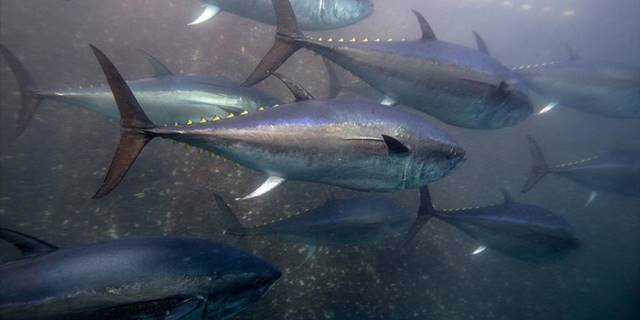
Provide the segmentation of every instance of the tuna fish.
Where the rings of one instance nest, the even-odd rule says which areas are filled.
[[[59,249],[52,245],[27,235],[7,229],[0,229],[0,238],[12,243],[26,255],[23,259],[0,264],[0,318],[8,320],[61,320],[162,319],[169,320],[196,319],[207,320],[232,318],[264,295],[280,276],[280,272],[268,263],[251,254],[229,246],[198,239],[163,237],[132,238]]]
[[[226,203],[220,196],[216,196],[218,206],[227,219],[229,227],[226,233],[241,236],[263,236],[280,238],[288,241],[312,246],[351,245],[375,243],[406,234],[412,218],[408,211],[398,206],[394,202],[378,197],[361,197],[328,201],[319,207],[298,215],[257,227],[245,228],[238,220]]]
[[[301,28],[305,30],[325,30],[343,27],[356,23],[370,16],[374,10],[374,5],[372,0],[293,0],[292,4],[295,12],[299,19]],[[202,14],[189,25],[199,24],[212,18],[221,11],[224,11],[267,24],[275,25],[276,19],[270,0],[203,0],[207,5]]]
[[[279,67],[294,53],[302,48],[309,49],[341,66],[387,96],[384,103],[389,105],[400,103],[424,112],[452,125],[477,129],[495,129],[516,125],[532,114],[533,107],[527,95],[528,88],[523,84],[519,76],[487,54],[437,39],[430,26],[421,14],[414,10],[422,29],[422,38],[416,41],[392,41],[388,39],[365,39],[358,43],[356,39],[313,39],[304,36],[298,27],[295,15],[288,0],[273,0],[278,19],[276,42],[244,84],[248,86],[258,83]]]
[[[593,191],[587,202],[587,206],[596,198],[598,190],[632,196],[640,196],[640,150],[617,149],[580,160],[562,164],[557,166],[549,166],[545,160],[544,154],[538,144],[532,137],[528,137],[530,151],[533,158],[533,163],[530,175],[521,192],[528,192],[544,177],[548,174],[557,174],[587,187]]]
[[[418,217],[412,226],[407,241],[411,240],[428,220],[435,217],[455,227],[480,243],[480,247],[472,254],[478,254],[489,248],[502,253],[510,257],[529,262],[550,262],[562,257],[572,250],[579,247],[579,241],[574,235],[573,228],[564,218],[542,207],[515,202],[507,191],[502,191],[505,199],[502,204],[485,207],[447,210],[438,210],[433,207],[428,187],[422,187],[421,191],[421,202]]]
[[[244,88],[225,78],[221,77],[190,75],[175,75],[156,58],[143,51],[155,71],[155,77],[132,81],[128,83],[152,120],[159,123],[191,123],[218,117],[225,117],[230,113],[237,114],[247,111],[254,111],[262,107],[269,107],[279,103],[277,99],[254,89]],[[0,52],[8,63],[16,78],[20,87],[22,107],[18,119],[17,127],[18,135],[22,133],[31,122],[37,108],[42,101],[58,101],[69,105],[78,106],[112,119],[118,119],[114,100],[108,86],[101,85],[75,89],[50,91],[38,89],[32,77],[17,57],[5,46],[0,45]]]
[[[94,197],[101,197],[107,194],[119,184],[145,145],[154,138],[160,137],[192,145],[220,155],[269,176],[264,184],[244,199],[261,195],[276,187],[287,179],[328,184],[363,191],[392,191],[416,188],[440,179],[450,173],[464,158],[465,152],[444,132],[431,124],[419,113],[409,109],[387,107],[382,105],[360,101],[313,100],[310,94],[287,79],[280,77],[289,87],[297,98],[297,102],[235,117],[222,121],[184,126],[157,126],[147,117],[116,68],[101,51],[92,46],[112,89],[121,117],[121,136],[119,145],[103,185]]]
[[[573,108],[596,115],[624,119],[640,119],[640,68],[612,62],[582,60],[574,51],[570,49],[570,60],[565,62],[552,62],[518,67],[514,68],[526,81],[533,90],[551,100],[551,106],[559,105]]]

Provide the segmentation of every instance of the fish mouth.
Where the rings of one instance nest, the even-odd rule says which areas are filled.
[[[442,155],[442,157],[447,159],[450,160],[454,160],[458,162],[466,160],[466,150],[456,144],[445,144],[438,150],[437,151],[438,154]]]

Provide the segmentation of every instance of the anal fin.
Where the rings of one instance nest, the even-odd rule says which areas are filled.
[[[246,200],[261,196],[276,188],[281,184],[287,180],[281,177],[275,176],[269,176],[265,182],[253,192],[246,196],[241,198],[236,198],[236,200]]]
[[[200,16],[190,23],[187,25],[195,25],[200,24],[207,21],[219,13],[220,9],[220,8],[214,5],[207,5],[205,9]]]

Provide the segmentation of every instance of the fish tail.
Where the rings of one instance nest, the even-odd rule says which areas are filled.
[[[540,147],[534,138],[530,136],[528,136],[529,149],[532,156],[532,163],[531,170],[529,176],[522,189],[522,193],[525,193],[532,189],[540,180],[550,172],[549,167],[546,161],[543,153]]]
[[[214,197],[217,205],[223,215],[222,217],[225,229],[226,234],[238,236],[242,237],[247,235],[247,230],[240,222],[235,214],[224,199],[218,194],[214,193]]]
[[[275,43],[249,77],[245,81],[242,86],[252,86],[262,81],[281,66],[286,60],[303,46],[300,40],[305,36],[299,29],[296,17],[289,0],[272,0],[274,9],[276,13],[277,25]]]
[[[19,137],[31,123],[36,112],[43,98],[38,92],[35,82],[29,72],[16,55],[5,46],[0,43],[0,53],[7,62],[18,83],[20,92],[21,106],[16,125],[16,137]]]
[[[120,141],[115,153],[109,169],[102,185],[93,197],[95,199],[104,197],[117,187],[137,158],[147,143],[151,141],[156,135],[149,131],[156,127],[148,118],[144,112],[127,84],[117,69],[104,53],[93,45],[91,45],[93,52],[101,66],[114,96],[121,118],[120,123],[121,127],[120,134]]]
[[[420,188],[420,203],[418,213],[416,219],[410,227],[407,235],[402,244],[402,247],[405,247],[410,244],[410,243],[429,220],[435,216],[437,212],[433,205],[432,200],[428,186],[424,186]]]

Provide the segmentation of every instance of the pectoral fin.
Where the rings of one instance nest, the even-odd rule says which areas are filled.
[[[590,194],[588,199],[586,203],[585,202],[585,207],[589,206],[596,198],[598,196],[598,192],[596,191],[592,191]]]
[[[200,24],[207,21],[216,15],[220,10],[220,8],[214,5],[207,5],[205,9],[200,16],[190,23],[187,25],[195,25]]]
[[[248,195],[242,198],[238,198],[235,200],[245,200],[254,198],[265,194],[274,189],[287,180],[281,177],[273,176],[269,176],[265,182],[259,187],[254,191]]]
[[[472,252],[472,255],[478,255],[484,252],[485,250],[486,252],[487,247],[483,245],[481,245]]]
[[[537,114],[537,115],[541,115],[546,113],[550,111],[559,105],[558,104],[557,102],[550,102],[550,103],[540,110]]]
[[[382,137],[389,150],[389,154],[392,155],[398,155],[403,156],[407,155],[411,152],[409,148],[404,144],[400,141],[390,136],[384,135],[382,135]]]
[[[174,309],[170,311],[165,315],[164,320],[181,320],[186,318],[202,307],[205,303],[204,299],[200,298],[193,298],[184,301],[177,305]]]
[[[388,106],[393,106],[397,104],[396,100],[393,99],[393,98],[386,96],[385,96],[383,100],[380,103],[380,104]]]

